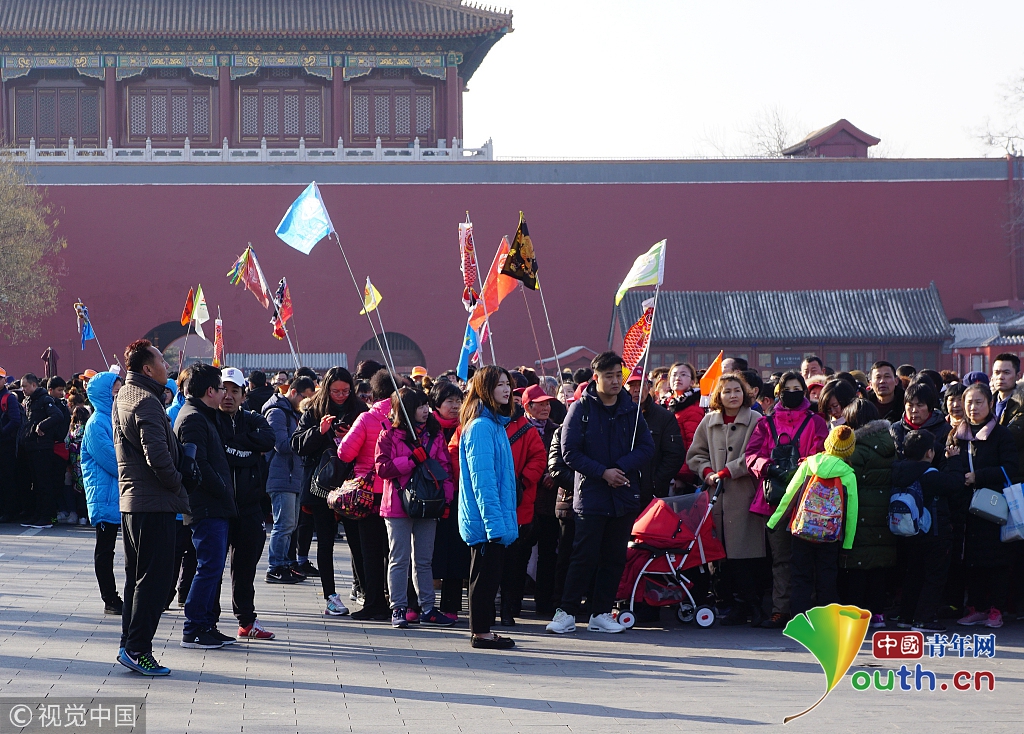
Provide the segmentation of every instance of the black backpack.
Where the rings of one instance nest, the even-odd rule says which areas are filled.
[[[403,509],[409,518],[417,519],[442,518],[447,503],[444,491],[444,483],[448,478],[448,474],[439,463],[429,455],[435,436],[431,436],[424,448],[428,455],[426,461],[416,466],[408,483],[401,489],[401,500]]]
[[[775,426],[774,416],[767,416],[768,425],[775,444],[762,486],[766,502],[770,505],[777,505],[781,502],[790,481],[797,471],[800,457],[799,448],[799,439],[803,431],[814,415],[809,413],[792,438],[785,443],[781,443],[779,435]]]

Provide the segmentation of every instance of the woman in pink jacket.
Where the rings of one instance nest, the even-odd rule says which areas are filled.
[[[830,430],[823,417],[812,411],[804,378],[797,372],[791,371],[783,374],[778,383],[777,394],[779,401],[771,415],[758,422],[747,445],[745,456],[748,471],[755,479],[759,489],[772,472],[772,453],[778,443],[790,443],[798,433],[797,443],[800,461],[824,450],[824,442]],[[790,618],[790,585],[791,535],[783,530],[769,533],[769,542],[772,552],[773,589],[772,594],[772,615],[759,626],[769,628],[783,628]]]
[[[438,462],[447,475],[444,485],[445,500],[450,504],[455,494],[450,458],[440,425],[431,411],[427,395],[421,389],[403,388],[391,398],[390,420],[393,425],[381,433],[376,446],[376,473],[384,482],[380,513],[386,523],[389,545],[388,586],[392,611],[392,625],[396,628],[407,628],[408,584],[411,564],[415,569],[412,577],[422,614],[420,618],[421,623],[448,626],[454,624],[454,620],[436,608],[433,581],[432,561],[437,518],[410,518],[403,508],[401,493],[416,468],[430,457]],[[409,431],[407,416],[413,421],[413,430]]]
[[[385,524],[378,511],[384,486],[383,480],[375,474],[376,445],[381,432],[391,426],[388,419],[394,386],[390,373],[383,368],[371,377],[372,405],[369,411],[363,413],[357,418],[339,446],[338,455],[343,462],[354,462],[353,477],[374,476],[375,509],[368,517],[357,521],[344,520],[348,543],[352,553],[353,565],[363,598],[363,607],[352,614],[354,620],[386,620],[389,614],[385,594],[385,561],[387,553],[387,538]]]

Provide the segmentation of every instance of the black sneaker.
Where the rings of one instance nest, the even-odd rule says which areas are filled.
[[[296,579],[295,583],[301,583],[307,580],[307,576],[301,573],[294,568],[289,568],[288,571],[292,577]]]
[[[925,633],[939,633],[947,631],[947,627],[937,619],[927,622],[915,622],[910,626],[913,631]]]
[[[123,615],[123,602],[119,597],[109,602],[105,602],[104,609],[104,614],[117,615]]]
[[[315,577],[320,577],[320,571],[308,560],[296,566],[295,570],[299,573],[306,577],[312,576]]]
[[[406,609],[403,607],[397,607],[392,610],[392,626],[395,628],[407,628],[409,623],[406,618]]]
[[[221,636],[214,636],[209,630],[205,630],[189,635],[185,635],[180,644],[182,648],[197,649],[218,649],[224,646],[225,642],[221,638]]]
[[[214,637],[221,640],[224,645],[236,643],[236,638],[231,636],[226,635],[222,633],[215,627],[214,627],[207,631]]]
[[[293,573],[291,569],[286,567],[278,567],[268,571],[265,578],[266,583],[275,584],[294,584],[303,582],[303,578],[298,575]]]

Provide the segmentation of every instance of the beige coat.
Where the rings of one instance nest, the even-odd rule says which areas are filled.
[[[706,467],[716,473],[727,467],[732,478],[724,480],[723,490],[713,511],[715,526],[724,544],[728,559],[760,558],[765,556],[765,517],[748,511],[758,489],[756,480],[748,474],[745,462],[746,446],[761,416],[748,408],[742,408],[731,425],[725,425],[722,412],[709,412],[698,427],[687,455],[687,466],[701,478]]]

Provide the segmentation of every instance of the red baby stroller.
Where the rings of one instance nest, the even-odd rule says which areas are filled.
[[[678,605],[677,618],[684,623],[695,621],[701,627],[710,627],[715,621],[715,609],[709,605],[698,605],[691,592],[694,584],[683,572],[726,557],[725,549],[716,535],[711,514],[722,488],[720,481],[713,495],[706,491],[663,499],[655,498],[636,521],[632,529],[633,539],[628,545],[626,566],[618,589],[619,607],[617,621],[629,629],[636,623],[634,604],[641,603],[654,607]]]

